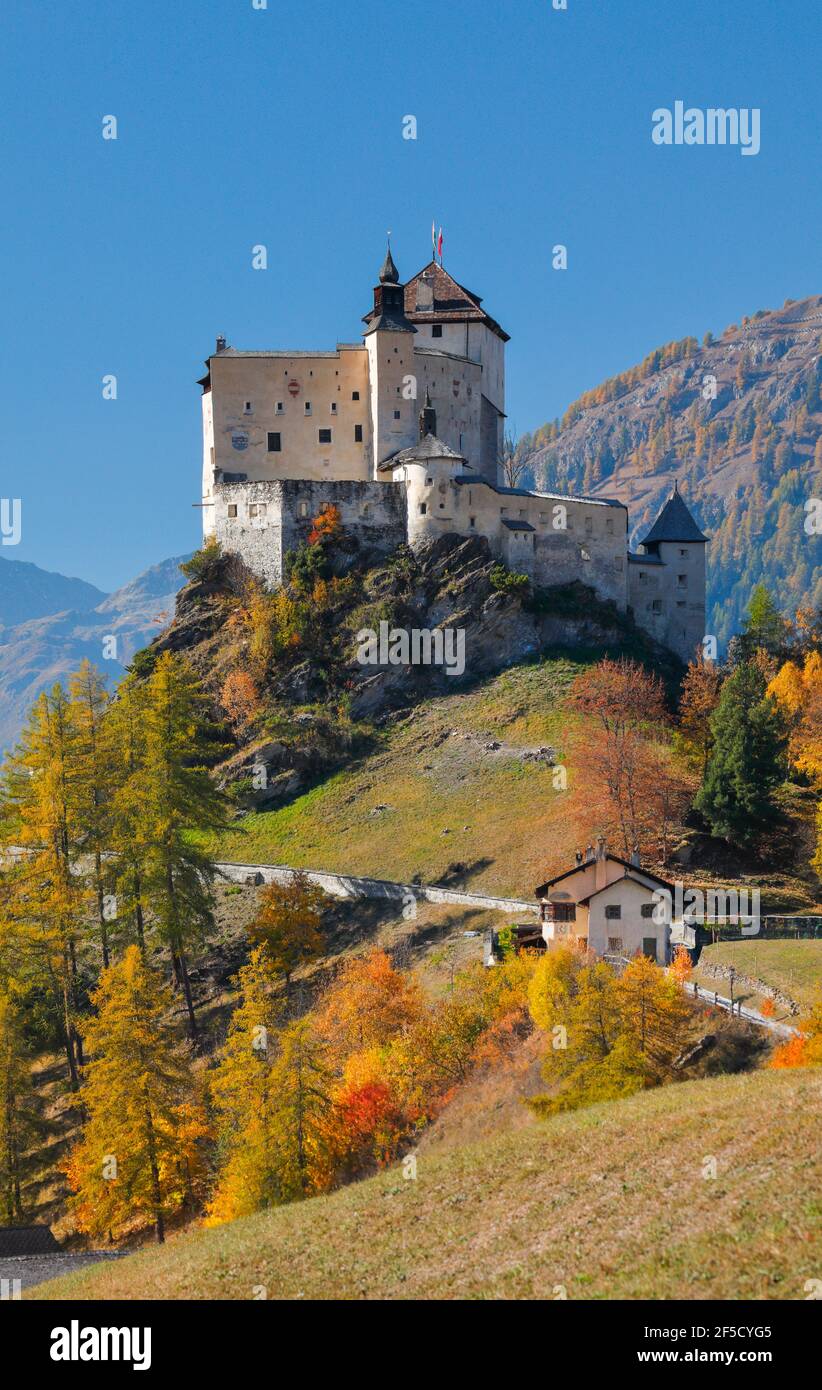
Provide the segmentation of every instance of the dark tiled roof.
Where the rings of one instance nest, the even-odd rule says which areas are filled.
[[[700,530],[679,492],[675,489],[665,504],[642,543],[645,547],[663,542],[696,542],[707,543],[707,538]]]
[[[505,341],[509,341],[509,336],[494,319],[481,308],[482,298],[458,283],[437,261],[431,261],[405,285],[405,313],[410,320],[416,322],[434,322],[475,320],[485,322],[489,328]],[[431,310],[417,309],[417,282],[423,274],[431,275],[433,282],[434,304]]]
[[[524,532],[535,532],[534,526],[527,522],[519,520],[511,520],[506,518],[502,518],[502,525],[511,531]]]
[[[672,893],[674,888],[668,881],[664,880],[649,870],[633,864],[614,854],[606,852],[606,860],[620,864],[627,870],[639,873],[655,881]],[[535,893],[536,897],[542,897],[549,888],[563,880],[583,870],[596,861],[593,859],[588,859],[558,875],[536,888]]]
[[[380,471],[385,471],[412,462],[426,462],[434,460],[445,460],[465,463],[465,457],[452,450],[449,446],[434,435],[427,434],[424,438],[414,445],[405,448],[390,456],[378,465]]]

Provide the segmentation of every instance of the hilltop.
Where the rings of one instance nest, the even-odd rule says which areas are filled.
[[[549,490],[614,497],[629,506],[633,546],[646,532],[676,478],[700,526],[711,538],[708,554],[709,629],[724,641],[739,628],[754,584],[765,581],[784,609],[822,601],[819,540],[804,532],[804,503],[822,489],[822,295],[797,301],[787,301],[781,310],[760,311],[727,328],[720,338],[687,338],[652,351],[641,363],[581,395],[558,420],[522,437],[514,454],[519,484]]]
[[[684,1083],[583,1110],[469,1146],[419,1156],[416,1180],[403,1180],[402,1165],[324,1197],[267,1211],[216,1229],[177,1237],[161,1250],[154,1249],[41,1286],[25,1296],[41,1299],[251,1299],[262,1286],[268,1299],[552,1299],[566,1295],[570,1299],[803,1299],[805,1282],[819,1271],[822,1162],[816,1137],[822,1116],[822,1091],[812,1070],[721,1077]],[[702,1176],[707,1154],[717,1158],[717,1179]]]

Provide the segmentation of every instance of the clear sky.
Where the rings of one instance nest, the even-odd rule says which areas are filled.
[[[820,121],[821,0],[573,0],[559,12],[549,0],[272,0],[260,11],[248,0],[4,0],[0,62],[3,213],[0,226],[2,444],[0,494],[23,500],[23,542],[1,553],[114,588],[147,566],[198,544],[201,453],[198,377],[220,331],[235,347],[326,349],[357,338],[390,227],[399,273],[407,279],[429,259],[431,218],[444,228],[444,263],[508,330],[508,416],[520,434],[559,414],[576,395],[670,339],[721,329],[744,314],[822,290],[822,133]],[[651,139],[653,110],[687,105],[760,108],[761,152],[746,158],[738,148],[656,146]],[[568,245],[568,272],[552,270],[552,247]],[[268,270],[252,270],[251,247],[267,245]],[[102,376],[117,375],[118,399],[102,399]],[[118,140],[101,138],[105,115],[118,118]],[[401,138],[405,115],[417,118],[417,140]]]

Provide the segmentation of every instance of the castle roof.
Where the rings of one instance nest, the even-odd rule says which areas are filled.
[[[385,260],[379,275],[380,282],[384,284],[386,283],[397,284],[399,281],[399,274],[392,257],[391,251],[389,242],[386,254]]]
[[[504,342],[509,341],[509,335],[501,327],[482,307],[482,299],[455,280],[437,261],[431,260],[420,272],[407,282],[404,288],[404,300],[405,318],[412,323],[421,322],[460,322],[473,321],[482,322]],[[433,306],[422,308],[417,307],[418,283],[424,275],[433,288]],[[370,323],[375,314],[373,310],[363,318],[366,323]]]
[[[378,465],[378,471],[387,471],[407,463],[421,463],[439,460],[466,463],[465,457],[452,449],[435,435],[427,434],[414,445],[405,448],[388,457]]]
[[[679,493],[676,484],[673,491],[641,544],[646,547],[664,542],[686,542],[707,543],[707,538],[700,530],[687,506]]]

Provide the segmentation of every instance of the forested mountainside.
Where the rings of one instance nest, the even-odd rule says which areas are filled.
[[[639,364],[583,394],[561,418],[518,440],[512,462],[516,483],[542,490],[614,496],[629,505],[632,546],[642,538],[676,479],[701,527],[709,536],[709,627],[724,643],[739,627],[752,590],[759,581],[767,583],[783,611],[822,601],[819,537],[805,532],[806,500],[822,495],[822,295],[786,303],[779,311],[760,311],[727,328],[718,339],[707,333],[701,343],[692,336],[656,349]]]

